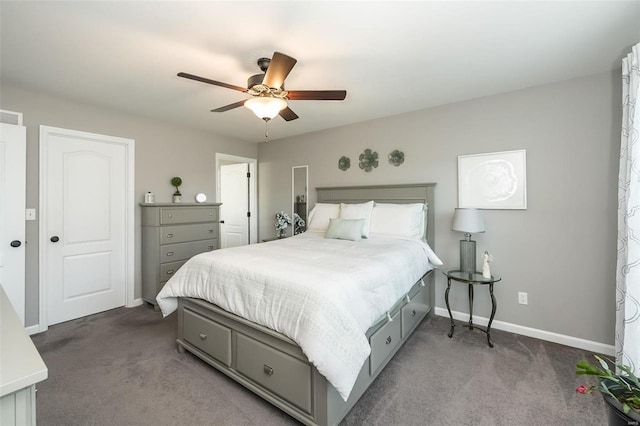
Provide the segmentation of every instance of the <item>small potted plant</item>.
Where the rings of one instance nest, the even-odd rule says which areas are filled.
[[[170,184],[176,188],[176,190],[173,195],[173,202],[176,203],[180,203],[182,200],[182,195],[179,189],[179,187],[182,183],[182,179],[179,177],[173,177],[170,182],[172,183]]]
[[[590,386],[581,385],[575,390],[582,394],[593,394],[594,390],[600,391],[607,405],[609,412],[609,425],[619,425],[640,424],[640,382],[631,369],[627,366],[621,365],[617,365],[619,373],[615,373],[611,370],[607,361],[596,355],[593,356],[599,361],[599,366],[592,364],[585,360],[578,362],[576,366],[576,374],[597,376],[600,380],[599,384]]]
[[[294,235],[296,235],[304,232],[305,230],[306,224],[304,220],[298,213],[294,213],[293,223],[294,227]]]
[[[281,211],[275,215],[275,227],[277,231],[277,236],[279,239],[284,238],[287,227],[292,223],[292,219],[288,214],[283,211]]]

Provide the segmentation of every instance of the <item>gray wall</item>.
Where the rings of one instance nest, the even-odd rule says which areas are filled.
[[[602,74],[377,120],[259,145],[259,170],[261,238],[270,236],[275,211],[290,209],[290,165],[309,164],[309,208],[315,201],[315,187],[326,186],[436,182],[436,251],[449,269],[458,265],[461,234],[451,231],[452,214],[457,204],[457,156],[520,149],[527,149],[528,210],[485,210],[486,233],[474,235],[480,252],[486,249],[493,255],[492,271],[504,278],[495,288],[498,305],[496,320],[612,345],[614,341],[617,178],[621,114],[620,73]],[[366,148],[378,151],[381,166],[367,174],[358,167],[358,156]],[[450,292],[452,310],[468,312],[467,291],[459,285]],[[487,291],[476,291],[475,315],[488,317],[490,302]],[[385,158],[394,148],[405,152],[405,163],[398,168],[389,164]],[[446,279],[438,272],[436,280],[437,305],[443,308]],[[338,170],[337,163],[342,154],[351,158],[351,168],[345,172]],[[527,292],[529,305],[518,305],[518,292]]]
[[[127,138],[135,139],[135,189],[137,201],[142,201],[144,192],[150,191],[156,194],[156,202],[169,202],[174,189],[168,181],[174,176],[181,176],[183,181],[181,188],[184,202],[193,200],[196,193],[205,192],[210,200],[215,202],[216,194],[215,152],[252,158],[257,158],[257,149],[255,144],[209,134],[182,127],[127,114],[75,102],[3,83],[2,88],[1,109],[24,113],[24,123],[27,128],[27,208],[38,208],[39,126],[45,125]],[[26,268],[26,326],[38,324],[38,221],[27,221]],[[140,253],[140,208],[136,207],[135,224],[135,298],[141,297]]]

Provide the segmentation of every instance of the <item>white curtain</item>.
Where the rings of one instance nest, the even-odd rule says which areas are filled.
[[[637,373],[640,369],[640,136],[640,108],[637,108],[637,101],[640,88],[640,43],[632,47],[632,51],[622,62],[622,100],[623,108],[618,197],[618,244],[616,286],[616,363],[630,366]]]

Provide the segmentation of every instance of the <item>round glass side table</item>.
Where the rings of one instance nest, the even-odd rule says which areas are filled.
[[[491,278],[486,278],[479,272],[470,273],[462,271],[458,269],[443,271],[447,278],[447,288],[445,292],[445,301],[449,314],[451,322],[451,327],[447,337],[452,338],[455,326],[449,302],[449,293],[452,281],[468,284],[469,304],[469,319],[468,324],[462,324],[463,327],[468,327],[471,331],[475,328],[483,332],[487,335],[487,341],[490,348],[494,346],[491,340],[490,333],[491,325],[495,316],[497,305],[493,290],[493,285],[501,280],[501,278],[492,274]],[[484,329],[473,324],[473,311],[474,285],[488,285],[492,304],[492,308],[490,318],[487,327]]]

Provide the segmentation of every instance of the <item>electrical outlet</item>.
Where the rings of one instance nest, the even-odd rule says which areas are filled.
[[[528,293],[524,292],[519,292],[518,295],[518,300],[519,304],[527,305],[528,303]]]
[[[25,220],[36,220],[36,209],[31,208],[27,208],[25,214]]]

